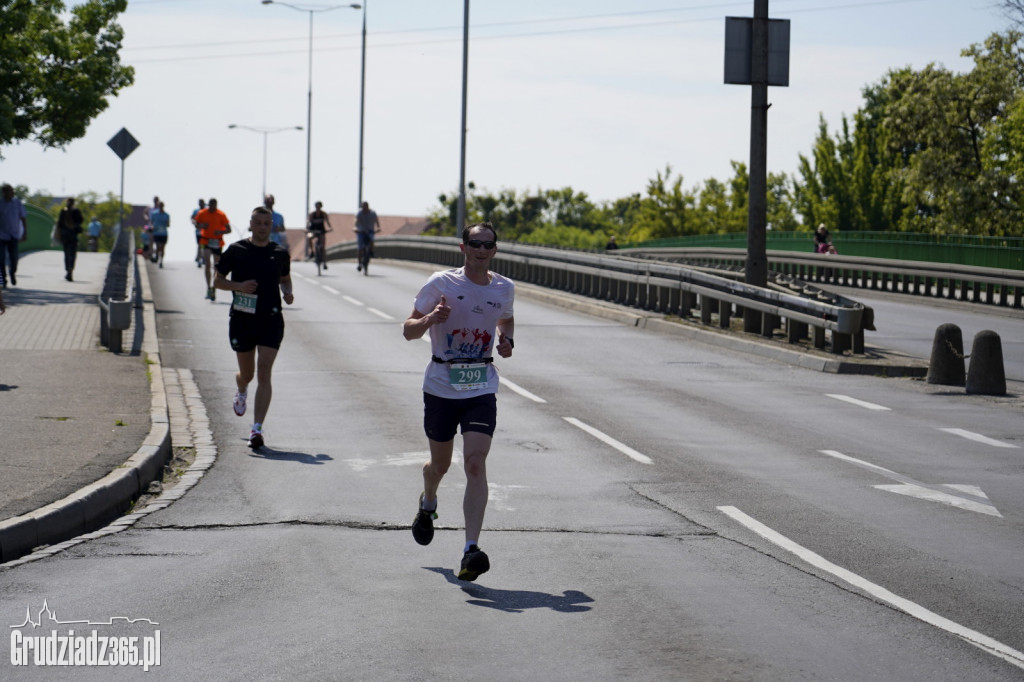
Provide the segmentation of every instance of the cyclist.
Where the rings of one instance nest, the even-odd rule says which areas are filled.
[[[322,210],[322,202],[318,201],[315,204],[315,210],[309,214],[307,222],[307,248],[310,255],[314,259],[318,258],[317,249],[319,246],[319,255],[323,263],[323,268],[327,269],[326,259],[324,258],[325,238],[326,231],[333,231],[328,214]]]
[[[372,250],[375,233],[382,231],[377,214],[369,208],[368,202],[364,201],[355,218],[355,226],[354,230],[357,234],[358,244],[358,259],[357,272],[366,269]]]

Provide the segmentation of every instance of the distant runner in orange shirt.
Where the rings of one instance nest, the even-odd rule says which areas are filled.
[[[199,243],[203,255],[204,271],[207,288],[206,299],[215,300],[215,289],[212,285],[211,278],[211,258],[214,268],[218,264],[224,245],[223,236],[232,231],[229,221],[225,213],[217,209],[217,198],[210,198],[207,208],[199,211],[194,218],[195,225],[200,231]]]

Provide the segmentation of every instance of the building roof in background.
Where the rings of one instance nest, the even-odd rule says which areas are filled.
[[[389,216],[377,214],[382,231],[377,234],[381,236],[397,235],[420,235],[430,224],[429,218],[420,216]],[[355,240],[355,213],[334,213],[328,212],[329,220],[333,230],[326,233],[326,243],[328,247],[334,244]],[[304,229],[290,228],[287,230],[289,250],[293,260],[301,260],[305,258],[304,247]]]

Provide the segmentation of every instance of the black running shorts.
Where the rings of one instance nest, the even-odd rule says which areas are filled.
[[[470,432],[480,432],[492,437],[496,427],[496,394],[491,393],[464,399],[441,398],[424,392],[424,429],[428,438],[438,442],[446,442],[452,440],[460,427],[463,434]]]
[[[263,346],[279,349],[284,335],[284,322],[283,315],[259,316],[242,313],[235,313],[230,316],[229,325],[229,335],[232,348],[237,352],[250,352],[258,346]]]

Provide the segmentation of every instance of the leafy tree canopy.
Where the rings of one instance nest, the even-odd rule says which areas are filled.
[[[0,146],[31,139],[46,147],[62,147],[85,134],[88,123],[109,106],[107,99],[134,82],[134,69],[120,63],[119,52],[124,32],[114,20],[127,8],[127,0],[89,0],[75,6],[67,14],[64,1],[56,0],[0,0]]]

